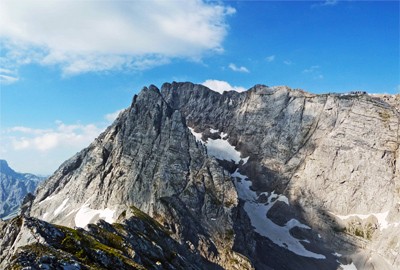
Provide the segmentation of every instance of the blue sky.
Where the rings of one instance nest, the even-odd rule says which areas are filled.
[[[0,158],[5,158],[17,171],[50,174],[66,159],[89,144],[113,119],[118,111],[129,106],[133,96],[144,86],[151,84],[159,86],[164,82],[187,81],[204,84],[218,91],[233,89],[242,91],[256,84],[283,85],[316,93],[364,90],[370,93],[388,93],[395,94],[400,92],[399,45],[399,1],[294,1],[148,1],[28,1],[2,0],[0,4],[0,113]]]

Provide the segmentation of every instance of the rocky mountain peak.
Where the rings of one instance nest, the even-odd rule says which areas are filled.
[[[315,95],[287,87],[272,87],[257,85],[245,92],[228,91],[221,94],[197,84],[172,82],[163,84],[160,91],[154,84],[145,88],[133,98],[131,106],[121,113],[114,123],[91,144],[62,165],[37,191],[30,213],[32,217],[62,226],[85,228],[89,232],[91,224],[103,219],[114,227],[132,217],[132,209],[137,209],[143,219],[154,221],[185,249],[190,250],[201,257],[200,268],[212,269],[341,269],[354,266],[363,269],[397,269],[400,265],[399,242],[395,235],[399,234],[400,216],[398,210],[400,199],[399,115],[390,98],[386,100],[361,93]]]
[[[216,160],[207,156],[205,147],[197,141],[188,128],[185,120],[180,111],[173,108],[164,98],[155,86],[145,87],[134,99],[131,106],[121,114],[117,120],[87,148],[65,163],[39,189],[31,211],[31,215],[53,223],[70,226],[85,227],[101,218],[112,223],[130,207],[136,207],[152,217],[162,224],[181,241],[187,242],[205,258],[210,261],[220,260],[220,264],[228,263],[234,253],[225,247],[234,245],[232,239],[225,239],[226,232],[232,232],[231,210],[237,205],[237,195],[229,174],[220,166]]]

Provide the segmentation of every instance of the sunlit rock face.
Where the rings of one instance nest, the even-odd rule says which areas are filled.
[[[113,223],[127,208],[134,206],[148,214],[169,229],[178,240],[197,250],[208,260],[223,266],[228,264],[236,256],[232,250],[233,240],[233,230],[232,211],[238,202],[236,191],[229,173],[221,167],[215,159],[207,156],[205,147],[197,141],[190,131],[182,114],[169,106],[156,87],[151,86],[142,90],[139,95],[134,97],[131,107],[124,111],[114,123],[88,147],[63,164],[48,181],[41,186],[32,205],[31,215],[52,223],[73,227],[84,227],[100,219]],[[245,266],[250,264],[243,260]]]
[[[399,133],[398,99],[390,97],[389,101],[362,93],[315,95],[285,87],[268,87],[260,84],[242,93],[231,91],[220,94],[201,85],[174,82],[164,84],[159,91],[154,85],[144,89],[134,98],[130,107],[120,114],[114,123],[88,147],[63,164],[39,189],[29,215],[55,224],[90,229],[90,224],[102,219],[109,223],[121,222],[129,218],[126,211],[135,207],[156,221],[184,248],[199,255],[201,259],[197,266],[204,269],[344,269],[398,269],[400,265],[399,247],[400,223],[400,196]]]

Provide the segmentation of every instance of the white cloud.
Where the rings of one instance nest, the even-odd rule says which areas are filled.
[[[246,90],[246,88],[239,86],[232,86],[227,82],[226,81],[214,80],[208,79],[210,80],[207,80],[202,83],[201,84],[213,90],[222,94],[224,91],[228,91],[233,90],[239,92],[247,91]]]
[[[21,126],[16,126],[11,128],[10,127],[7,131],[10,133],[11,132],[19,132],[29,134],[33,134],[37,135],[46,133],[51,131],[51,129],[35,129],[27,127]]]
[[[226,17],[235,13],[235,9],[216,2],[198,0],[176,1],[158,1],[154,0],[142,1],[56,1],[44,0],[38,1],[2,0],[0,4],[0,30],[1,44],[5,53],[1,60],[1,65],[12,65],[16,66],[31,63],[38,63],[44,65],[59,65],[65,75],[75,74],[84,72],[120,69],[140,70],[167,63],[174,58],[199,59],[206,53],[223,51],[222,42],[227,33]]]
[[[230,63],[228,67],[232,70],[236,72],[248,73],[250,72],[246,67],[242,66],[239,67],[234,64],[235,63]]]
[[[112,113],[106,114],[104,117],[107,121],[112,122],[117,118],[122,111],[124,111],[124,109],[120,109],[122,110],[118,110]]]
[[[17,75],[16,77],[16,72],[12,70],[8,69],[0,68],[0,83],[3,84],[7,85],[10,84],[17,82],[19,79]]]
[[[289,66],[293,64],[292,61],[288,60],[286,60],[282,62],[284,63],[284,64]]]
[[[7,75],[0,74],[0,83],[3,84],[11,84],[16,82],[20,79],[17,77],[15,77]]]
[[[80,124],[71,125],[67,125],[61,122],[57,122],[57,127],[52,129],[37,129],[19,126],[8,129],[8,133],[12,134],[10,137],[12,144],[14,150],[18,150],[29,149],[37,151],[48,151],[60,147],[70,147],[80,149],[86,146],[98,136],[102,130],[93,124],[84,125]],[[19,136],[22,132],[23,136]]]
[[[268,62],[273,62],[275,59],[275,55],[272,55],[267,57],[264,59]]]
[[[96,124],[83,124],[79,123],[71,124],[67,124],[61,121],[55,121],[52,127],[46,129],[21,126],[0,129],[0,158],[5,159],[15,166],[16,171],[36,173],[44,175],[51,173],[66,160],[71,157],[77,152],[88,146],[106,127],[109,123],[104,122]],[[104,116],[105,119],[110,119],[111,115],[116,115],[117,111]]]
[[[14,74],[14,71],[8,69],[0,68],[0,73],[5,74]]]

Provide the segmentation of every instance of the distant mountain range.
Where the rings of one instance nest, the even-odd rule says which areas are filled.
[[[46,178],[28,173],[19,173],[10,168],[6,160],[0,160],[0,219],[7,219],[16,215],[22,202],[24,197],[29,193],[33,193],[40,182]]]
[[[38,189],[34,197],[25,201],[23,214],[6,222],[0,222],[0,268],[11,269],[29,266],[35,269],[226,269],[288,270],[400,269],[400,111],[400,95],[371,96],[363,92],[317,95],[285,87],[272,87],[257,85],[244,92],[226,91],[222,95],[196,83],[164,83],[161,89],[151,85],[135,95],[130,106],[120,114],[113,124],[87,147],[65,162]]]

